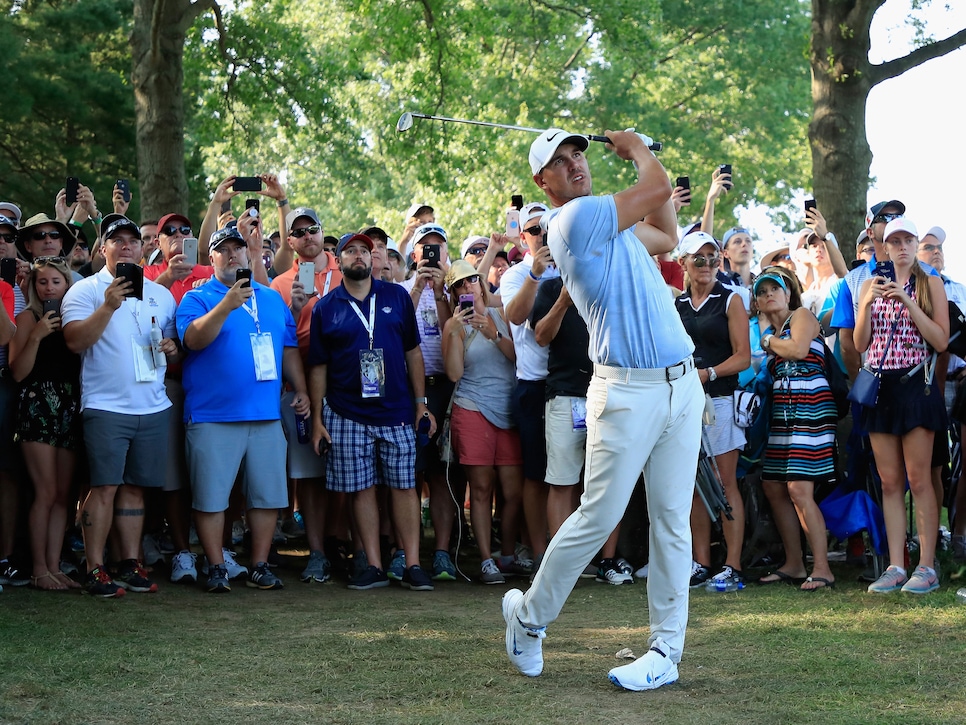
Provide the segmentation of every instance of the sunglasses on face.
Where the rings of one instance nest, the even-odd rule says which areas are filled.
[[[190,226],[183,226],[167,225],[161,229],[161,233],[162,233],[168,236],[172,236],[179,232],[185,236],[189,236],[192,230]]]
[[[944,247],[941,245],[925,244],[920,246],[920,250],[928,253],[932,253],[937,251],[942,252]]]
[[[0,233],[0,238],[6,243],[11,244],[15,243],[17,237],[17,233]]]
[[[479,275],[472,275],[454,282],[453,286],[452,286],[454,290],[459,290],[468,283],[478,283],[480,279]]]
[[[877,215],[873,218],[873,223],[887,223],[892,221],[896,219],[903,218],[903,213],[885,213]]]
[[[56,230],[52,231],[38,231],[33,232],[31,236],[34,241],[39,241],[49,237],[52,239],[60,239],[62,236],[61,232]]]
[[[692,256],[692,262],[696,268],[702,268],[709,265],[712,269],[718,267],[720,263],[720,257],[716,255],[708,256],[696,254]]]
[[[469,249],[467,253],[476,256],[483,255],[486,251],[486,247],[475,247],[470,249]]]
[[[291,236],[297,238],[303,238],[306,234],[313,235],[319,233],[322,228],[320,225],[313,225],[298,229],[293,229],[291,232]]]
[[[522,230],[525,232],[533,236],[541,236],[544,232],[541,226],[535,225]]]
[[[791,261],[792,257],[791,256],[787,254],[782,254],[784,255],[778,255],[773,258],[774,263],[775,262],[782,261]]]

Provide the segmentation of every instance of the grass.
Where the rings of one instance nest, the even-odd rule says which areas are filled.
[[[836,564],[837,589],[808,594],[780,584],[725,594],[692,593],[688,639],[679,683],[648,694],[615,690],[605,677],[621,647],[643,653],[648,632],[645,583],[615,588],[582,580],[544,642],[546,672],[535,680],[513,673],[504,653],[500,598],[507,587],[447,582],[431,593],[414,593],[396,588],[352,593],[341,583],[302,585],[293,570],[284,571],[285,591],[263,592],[236,585],[228,596],[210,596],[195,588],[165,584],[157,595],[129,594],[121,600],[96,600],[76,594],[7,589],[0,597],[0,722],[35,723],[464,723],[953,723],[966,721],[966,608],[954,596],[961,583],[944,580],[941,591],[925,597],[868,595],[855,579],[858,569]]]

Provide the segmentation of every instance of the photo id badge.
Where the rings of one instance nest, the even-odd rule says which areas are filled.
[[[275,357],[271,333],[250,333],[250,337],[257,381],[272,381],[278,379]]]
[[[587,430],[586,419],[586,398],[581,398],[575,397],[571,399],[571,405],[573,428],[574,431]]]
[[[385,369],[383,349],[360,350],[360,369],[362,389],[362,398],[379,398],[385,396]]]
[[[157,371],[154,364],[153,346],[149,343],[141,343],[137,338],[132,336],[131,340],[135,370],[135,378],[137,382],[154,382],[158,380]]]

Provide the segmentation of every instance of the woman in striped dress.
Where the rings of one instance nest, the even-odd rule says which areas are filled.
[[[768,365],[774,379],[770,434],[763,460],[763,487],[771,505],[786,553],[785,563],[775,572],[761,579],[760,583],[801,581],[806,571],[801,544],[799,524],[804,531],[813,555],[813,570],[800,586],[803,591],[834,587],[834,578],[828,564],[825,520],[814,497],[815,487],[835,478],[835,436],[837,419],[835,402],[825,374],[824,348],[820,325],[814,314],[801,304],[801,294],[797,279],[781,268],[771,267],[756,279],[753,289],[759,311],[760,324],[767,327],[761,339],[762,348],[768,353]]]

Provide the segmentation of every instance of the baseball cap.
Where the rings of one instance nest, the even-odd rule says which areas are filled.
[[[770,272],[761,275],[756,278],[753,287],[753,294],[756,295],[760,284],[767,280],[777,283],[783,290],[788,291],[788,285],[784,278],[779,274]]]
[[[722,238],[721,247],[725,249],[731,238],[740,233],[750,234],[749,229],[742,227],[732,227],[725,232]]]
[[[208,248],[210,253],[223,243],[232,240],[238,241],[243,245],[248,246],[235,225],[229,225],[213,233],[210,238]]]
[[[461,245],[461,251],[460,256],[465,257],[470,248],[478,244],[483,244],[484,246],[488,246],[490,239],[480,235],[468,235]]]
[[[923,236],[933,236],[939,240],[940,244],[944,243],[946,239],[946,232],[941,227],[935,226],[929,229]]]
[[[532,202],[525,205],[520,212],[520,230],[528,228],[532,220],[541,218],[548,210],[546,204],[538,202]]]
[[[54,226],[61,234],[63,253],[65,255],[69,254],[76,241],[75,233],[66,225],[59,221],[50,218],[44,213],[39,213],[29,218],[18,231],[16,247],[24,258],[30,262],[32,256],[26,249],[26,243],[30,238],[34,228],[45,224]]]
[[[413,234],[411,242],[413,247],[427,236],[431,234],[436,234],[442,237],[443,241],[448,243],[448,237],[444,229],[436,223],[428,223],[417,227]]]
[[[905,204],[897,200],[890,200],[888,201],[883,201],[873,205],[870,207],[866,216],[866,228],[871,227],[873,220],[881,211],[883,209],[890,206],[898,209],[899,214],[904,215],[906,210]]]
[[[713,244],[716,249],[720,249],[717,240],[709,234],[703,231],[696,231],[685,236],[681,241],[679,245],[679,254],[694,254],[702,247],[707,244]]]
[[[13,222],[14,226],[19,226],[22,217],[22,213],[19,207],[11,202],[2,201],[4,202],[0,202],[0,215],[2,215]]]
[[[886,241],[893,234],[900,231],[904,231],[918,238],[918,233],[915,225],[911,220],[901,217],[888,222],[883,234],[883,241]]]
[[[100,235],[102,239],[110,239],[120,231],[125,229],[132,232],[138,239],[141,239],[140,228],[131,220],[125,216],[117,213],[112,213],[105,216],[102,221],[100,227]]]
[[[572,143],[582,150],[586,150],[589,145],[588,137],[577,134],[571,134],[559,128],[549,128],[541,133],[531,145],[529,153],[529,161],[532,173],[536,175],[547,165],[556,152],[559,146],[565,143]]]
[[[407,221],[411,218],[418,215],[422,210],[427,209],[432,213],[436,213],[433,207],[427,204],[418,202],[412,204],[408,209],[404,221]]]
[[[286,228],[290,233],[295,222],[301,217],[305,217],[311,220],[313,223],[321,226],[321,222],[317,214],[313,209],[305,207],[299,207],[286,214]]]
[[[856,249],[864,242],[869,239],[869,237],[867,229],[863,229],[859,234],[856,239]]]
[[[14,220],[4,215],[0,214],[0,226],[7,226],[11,227],[15,232],[17,229],[17,225]]]
[[[394,255],[399,258],[400,261],[402,261],[402,256],[399,250],[398,243],[391,238],[389,238],[386,245],[387,250],[387,254]]]
[[[157,227],[158,233],[160,234],[164,227],[174,222],[179,221],[190,227],[192,225],[190,220],[183,215],[176,213],[170,213],[161,217],[158,222]]]
[[[508,262],[512,265],[517,263],[521,261],[525,255],[518,247],[514,246],[507,252],[507,258]]]
[[[681,229],[680,232],[679,242],[686,236],[691,233],[696,231],[700,231],[702,223],[701,220],[698,220]]]
[[[373,242],[369,237],[363,234],[350,232],[343,235],[340,239],[335,252],[336,257],[339,257],[346,246],[352,242],[356,241],[360,241],[364,243],[371,252],[373,248]]]

